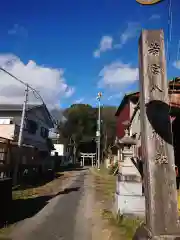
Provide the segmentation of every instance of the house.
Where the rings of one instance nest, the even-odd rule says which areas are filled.
[[[50,132],[50,136],[49,136],[52,141],[53,145],[54,145],[54,149],[52,149],[51,154],[51,159],[54,159],[55,163],[55,168],[62,167],[69,166],[67,165],[72,164],[72,160],[74,145],[72,144],[62,143],[60,139],[60,135],[58,133],[54,132]]]
[[[134,148],[134,155],[140,157],[141,157],[141,139],[140,116],[139,99],[140,93],[138,92],[133,92],[135,93],[126,94],[121,102],[121,103],[116,113],[116,117],[118,118],[117,125],[117,139],[121,139],[124,135],[125,133],[125,129],[129,129],[129,135],[137,140],[137,144]],[[169,88],[170,110],[170,116],[171,120],[173,123],[174,139],[174,143],[176,143],[176,145],[180,146],[180,138],[178,138],[178,134],[175,134],[180,131],[178,129],[177,131],[179,124],[180,102],[180,78],[175,78],[174,80],[170,81],[169,82]],[[178,152],[179,147],[174,147],[177,148],[176,152]],[[180,153],[178,153],[178,156],[180,156]]]
[[[125,130],[129,124],[130,121],[136,107],[136,105],[139,99],[139,92],[133,92],[135,93],[126,94],[122,100],[121,103],[118,108],[115,115],[117,118],[117,127],[116,136],[121,139],[125,134]]]
[[[54,123],[46,106],[44,104],[40,105],[27,105],[26,112],[24,128],[23,135],[23,142],[22,140],[23,145],[31,146],[43,154],[47,154],[49,151],[49,141],[48,143],[49,129],[54,128]],[[2,137],[14,141],[12,142],[17,142],[18,140],[19,133],[23,106],[14,104],[0,104],[0,137]]]

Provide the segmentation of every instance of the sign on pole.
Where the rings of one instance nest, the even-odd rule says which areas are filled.
[[[96,137],[99,137],[100,135],[100,131],[96,131]]]
[[[162,2],[162,0],[137,0],[135,1],[143,5],[151,5],[156,4]]]

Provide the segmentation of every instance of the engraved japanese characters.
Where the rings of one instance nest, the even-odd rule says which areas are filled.
[[[159,60],[160,50],[160,44],[156,41],[154,41],[149,44],[148,43],[148,47],[147,51],[149,56],[150,56],[153,61],[154,62],[149,65],[149,70],[151,74],[151,85],[152,83],[151,91],[153,91],[157,90],[162,93],[163,92],[161,88],[158,85],[158,75],[160,75],[162,70],[160,64]],[[155,150],[156,150],[154,154],[154,160],[156,164],[167,164],[168,162],[168,161],[165,150],[165,144],[163,139],[159,136],[157,132],[153,129],[152,134],[153,144],[155,144]]]
[[[153,130],[152,139],[154,139],[154,143],[156,146],[156,150],[154,160],[156,164],[167,164],[168,162],[167,156],[165,155],[165,151],[164,140],[157,134],[155,130]]]
[[[148,53],[155,56],[159,56],[160,50],[160,46],[158,42],[153,42],[149,45],[148,52]]]

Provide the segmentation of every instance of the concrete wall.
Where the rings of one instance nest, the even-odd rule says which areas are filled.
[[[24,139],[25,143],[29,144],[30,145],[36,146],[39,150],[46,151],[47,149],[46,141],[47,139],[42,137],[41,134],[41,128],[43,127],[47,129],[49,129],[49,128],[42,113],[39,109],[34,110],[29,112],[28,111],[27,117],[29,120],[33,120],[34,121],[38,124],[38,128],[36,132],[36,134],[29,134],[26,130],[24,133]]]
[[[138,104],[135,104],[129,100],[125,105],[121,112],[120,113],[118,117],[117,124],[117,137],[121,138],[123,137],[125,133],[124,130],[126,127],[123,123],[127,121],[127,122],[130,121],[135,109],[137,105]],[[138,113],[133,120],[132,127],[130,129],[130,135],[131,135],[136,132],[140,133],[140,122],[139,111],[138,109]]]
[[[54,146],[55,150],[51,151],[51,156],[54,156],[56,151],[58,154],[58,156],[64,156],[64,145],[62,144],[54,144]]]
[[[140,112],[141,111],[137,110],[135,115],[132,121],[130,129],[130,135],[135,134],[133,133],[138,133],[138,137],[140,133]],[[132,102],[130,103],[131,117],[132,117],[134,113],[135,109],[137,105],[132,103]]]
[[[132,121],[130,128],[130,134],[132,135],[136,133],[137,133],[136,135],[137,145],[135,146],[133,146],[133,156],[136,157],[136,156],[141,157],[141,135],[140,120],[140,112],[139,108],[136,112],[136,113]]]
[[[28,130],[24,130],[24,135],[23,133],[24,139],[24,143],[28,145],[31,145],[36,147],[40,150],[43,151],[47,151],[48,149],[47,150],[46,138],[43,138],[41,135],[41,127],[43,127],[47,129],[49,129],[49,127],[47,123],[46,122],[46,116],[44,116],[43,111],[39,108],[37,108],[27,112],[27,119],[35,121],[38,125],[38,128],[35,134],[31,134],[26,131]],[[22,111],[0,111],[0,115],[1,123],[3,122],[3,118],[5,120],[10,119],[12,120],[14,124],[11,124],[10,123],[8,127],[6,124],[0,124],[0,129],[1,129],[0,133],[0,137],[2,133],[2,135],[7,138],[12,138],[19,135],[19,129],[21,118]],[[13,136],[13,132],[14,126],[15,127],[15,131]],[[14,123],[15,125],[16,123],[16,128],[15,126]]]
[[[0,124],[0,137],[10,139],[8,140],[12,140],[14,139],[15,129],[15,124]]]

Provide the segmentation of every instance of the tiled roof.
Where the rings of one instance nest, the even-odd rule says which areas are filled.
[[[23,105],[21,104],[0,104],[0,111],[22,111]],[[41,105],[35,105],[27,104],[27,110],[29,110],[33,108],[43,106]]]

